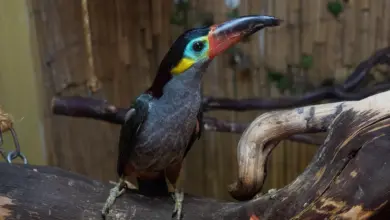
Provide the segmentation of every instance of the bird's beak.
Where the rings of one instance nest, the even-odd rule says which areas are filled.
[[[276,26],[280,24],[281,20],[274,17],[268,16],[244,16],[235,19],[224,22],[224,23],[211,26],[208,36],[209,42],[209,58],[211,59],[220,54],[230,47],[238,42],[243,38],[249,36],[265,27]]]

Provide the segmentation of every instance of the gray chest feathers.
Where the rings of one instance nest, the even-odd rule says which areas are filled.
[[[164,87],[164,95],[160,98],[151,101],[149,105],[149,112],[146,120],[141,128],[136,145],[132,154],[132,162],[136,170],[146,170],[157,171],[162,170],[171,164],[181,160],[188,144],[197,122],[197,117],[202,101],[201,96],[200,79],[179,79],[174,78]]]

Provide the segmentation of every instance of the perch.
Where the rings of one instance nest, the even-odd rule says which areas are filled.
[[[236,202],[226,202],[186,195],[184,202],[184,219],[251,219],[289,219],[366,219],[370,218],[383,219],[390,217],[388,201],[390,197],[390,164],[388,160],[390,156],[390,115],[390,91],[371,96],[362,100],[318,105],[267,113],[254,120],[244,133],[239,143],[239,180],[228,189],[235,198],[251,200]],[[5,163],[0,165],[0,217],[5,219],[101,219],[100,210],[111,186],[58,168],[41,166],[11,165]],[[283,188],[269,191],[265,196],[258,193],[266,176],[265,163],[272,149],[278,141],[295,133],[314,132],[328,130],[329,134],[304,172],[291,183]],[[170,198],[147,198],[132,191],[118,198],[109,217],[113,219],[170,219],[173,202]]]

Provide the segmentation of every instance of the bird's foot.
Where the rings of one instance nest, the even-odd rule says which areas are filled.
[[[122,183],[126,184],[126,188],[129,189],[137,189],[137,187],[130,182],[126,180],[121,180],[123,181]],[[110,183],[115,185],[119,184],[119,182],[109,181]]]
[[[129,186],[129,185],[133,187],[135,186],[121,178],[120,179],[118,183],[116,183],[116,186],[110,190],[110,193],[104,205],[101,213],[104,220],[105,218],[109,212],[111,207],[114,203],[117,197],[121,196]]]
[[[181,190],[177,190],[179,189],[175,188],[175,191],[173,195],[172,196],[175,202],[175,206],[173,212],[172,217],[173,219],[176,215],[176,219],[179,220],[182,218],[182,205],[184,198],[184,192]]]
[[[130,182],[126,180],[124,180],[125,185],[126,183],[126,188],[129,189],[137,189],[137,187]]]

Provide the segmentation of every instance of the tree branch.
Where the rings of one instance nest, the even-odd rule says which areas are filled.
[[[257,193],[258,185],[263,181],[253,176],[265,176],[265,163],[272,147],[286,135],[308,130],[317,131],[329,127],[330,131],[326,141],[318,150],[312,161],[301,175],[288,185],[278,190],[271,190],[266,194],[245,202],[227,202],[185,195],[183,207],[183,220],[249,219],[254,216],[262,220],[299,219],[390,219],[390,195],[390,164],[388,160],[390,156],[390,104],[389,100],[390,92],[375,95],[362,101],[320,105],[288,111],[283,111],[264,114],[254,121],[242,136],[239,145],[239,182],[229,189],[232,195],[240,199],[250,199]],[[101,220],[100,212],[112,186],[53,167],[18,165],[0,163],[0,219],[48,219]],[[115,202],[107,219],[170,219],[174,203],[170,197],[157,197],[151,198],[138,194],[134,191],[128,191]],[[108,104],[106,110],[112,114],[113,109]]]
[[[261,191],[265,178],[267,160],[272,150],[283,137],[296,133],[317,132],[328,130],[332,130],[324,143],[326,150],[332,149],[336,151],[340,151],[340,143],[336,143],[329,141],[333,138],[338,139],[342,137],[348,139],[342,145],[348,143],[350,138],[360,139],[356,135],[364,128],[369,127],[373,124],[390,116],[390,90],[367,98],[360,101],[352,101],[309,106],[289,110],[269,112],[261,115],[254,120],[242,135],[238,145],[238,150],[237,161],[239,161],[239,176],[237,181],[228,188],[232,196],[237,199],[244,199],[251,198]],[[387,120],[386,126],[390,126],[390,120]],[[346,123],[348,124],[342,125],[336,123]],[[361,145],[356,146],[358,151]],[[257,155],[256,157],[251,155]]]
[[[83,117],[106,121],[110,123],[119,124],[123,123],[125,115],[128,109],[124,108],[118,108],[104,100],[100,100],[91,98],[76,96],[71,96],[69,97],[55,97],[52,101],[52,109],[54,114],[75,117]],[[203,124],[205,130],[210,131],[241,133],[245,130],[248,124],[243,124],[219,120],[212,117],[204,117]],[[319,145],[323,143],[322,139],[310,137],[309,135],[293,135],[287,138],[288,140],[310,144]]]

